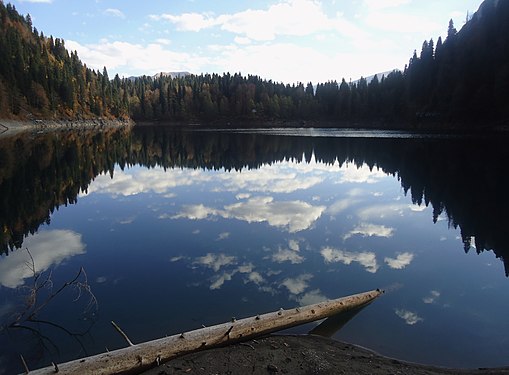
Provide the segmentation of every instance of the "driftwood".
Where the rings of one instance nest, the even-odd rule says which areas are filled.
[[[227,345],[244,341],[263,335],[322,319],[365,306],[384,292],[379,289],[367,292],[297,308],[273,312],[237,320],[233,319],[230,322],[203,328],[131,346],[113,351],[44,368],[29,372],[34,375],[49,374],[62,374],[114,374],[137,373],[181,355],[206,349]]]

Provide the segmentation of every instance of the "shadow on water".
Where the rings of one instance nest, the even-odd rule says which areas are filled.
[[[111,129],[100,132],[88,131],[47,133],[37,137],[21,135],[0,140],[0,243],[2,252],[21,248],[25,237],[50,221],[51,212],[63,205],[76,203],[79,192],[86,190],[93,179],[100,174],[112,174],[116,164],[123,168],[135,165],[151,167],[229,170],[256,169],[263,165],[288,160],[306,163],[313,159],[326,164],[351,162],[358,166],[367,165],[371,168],[377,168],[399,180],[406,194],[410,195],[413,203],[432,206],[434,223],[444,213],[451,227],[460,227],[465,253],[474,247],[477,252],[492,250],[504,263],[507,276],[509,272],[509,251],[507,235],[509,200],[507,193],[509,186],[508,150],[504,136],[462,137],[388,137],[346,136],[339,134],[316,136],[298,136],[298,132],[288,134],[242,133],[174,130],[162,127],[136,127],[132,129]]]

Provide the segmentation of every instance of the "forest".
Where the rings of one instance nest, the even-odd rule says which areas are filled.
[[[0,0],[0,112],[0,118],[35,119],[57,119],[116,118],[165,123],[189,123],[198,122],[227,124],[234,121],[271,122],[275,121],[305,124],[309,121],[320,121],[336,126],[367,126],[383,128],[440,126],[457,128],[502,127],[508,124],[509,108],[506,103],[509,98],[509,1],[486,0],[458,32],[450,20],[445,39],[424,41],[419,54],[417,49],[402,71],[395,70],[386,76],[376,76],[369,82],[364,77],[354,82],[339,82],[284,84],[251,75],[244,76],[239,73],[205,74],[174,77],[162,75],[122,78],[117,75],[110,79],[106,66],[100,72],[89,68],[81,61],[76,52],[67,50],[63,39],[46,36],[33,25],[30,15],[20,15],[12,4],[5,4]]]

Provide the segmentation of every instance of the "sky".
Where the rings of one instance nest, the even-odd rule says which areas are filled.
[[[464,25],[467,12],[474,13],[481,4],[481,0],[268,0],[150,0],[140,1],[118,0],[19,0],[11,2],[21,14],[30,14],[35,27],[46,35],[63,38],[68,49],[76,50],[81,59],[88,67],[101,70],[106,66],[110,77],[118,74],[123,77],[155,74],[161,72],[187,71],[194,74],[209,73],[228,73],[254,74],[266,79],[289,84],[301,82],[320,83],[344,78],[348,81],[395,69],[403,69],[415,49],[419,54],[424,40],[444,38],[451,18],[458,30]]]

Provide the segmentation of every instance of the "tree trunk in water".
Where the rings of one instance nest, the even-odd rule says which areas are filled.
[[[114,374],[137,373],[181,355],[207,349],[231,344],[252,339],[256,337],[318,320],[352,310],[368,304],[384,292],[378,289],[337,299],[297,308],[272,312],[199,329],[180,334],[158,339],[97,355],[57,365],[59,374]],[[32,375],[55,374],[57,370],[52,366],[29,372]]]

